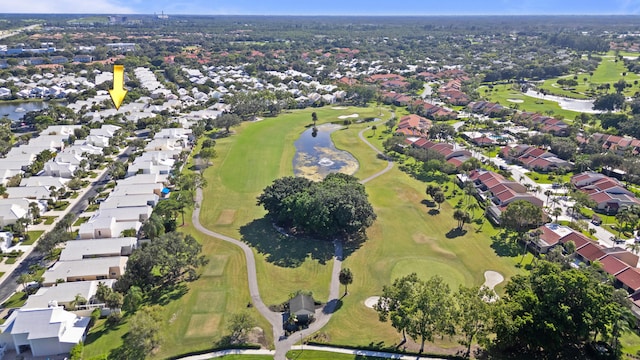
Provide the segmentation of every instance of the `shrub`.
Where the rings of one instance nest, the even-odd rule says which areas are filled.
[[[81,360],[82,358],[83,349],[83,345],[82,341],[71,348],[70,353],[70,359],[73,360]]]
[[[122,320],[122,314],[119,312],[111,312],[107,318],[106,323],[109,327],[114,327],[120,324]]]

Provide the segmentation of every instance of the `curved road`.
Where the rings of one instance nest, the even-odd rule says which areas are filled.
[[[285,337],[283,329],[282,314],[278,312],[273,312],[265,305],[260,296],[257,278],[255,257],[252,249],[244,242],[210,230],[204,227],[199,220],[201,204],[203,199],[202,190],[197,188],[196,195],[196,205],[192,217],[192,222],[197,230],[205,234],[233,244],[241,248],[246,258],[249,290],[253,305],[269,322],[272,326],[275,345],[274,359],[285,360],[286,354],[296,342],[316,332],[328,323],[339,301],[340,291],[339,274],[341,270],[342,260],[342,242],[334,241],[335,252],[332,273],[332,277],[329,287],[329,299],[322,309],[316,310],[315,321],[306,329],[296,332],[292,337]],[[364,184],[389,171],[393,166],[392,162],[388,161],[387,167],[381,171],[359,182]],[[359,132],[359,138],[379,154],[384,154],[364,138],[363,134],[369,127]],[[393,112],[392,118],[396,116]]]

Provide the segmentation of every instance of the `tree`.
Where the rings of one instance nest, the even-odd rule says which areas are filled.
[[[235,114],[225,113],[221,115],[214,121],[214,125],[219,128],[224,128],[227,133],[231,132],[230,131],[230,128],[239,125],[242,121],[242,119],[237,115]]]
[[[551,215],[555,217],[555,221],[557,224],[558,220],[558,217],[562,215],[563,212],[561,208],[557,207],[552,209]]]
[[[381,321],[391,320],[392,326],[404,334],[408,333],[413,339],[421,341],[421,353],[424,349],[424,342],[433,340],[434,336],[441,335],[453,334],[454,328],[452,315],[453,301],[449,288],[438,275],[425,281],[419,280],[417,274],[413,273],[404,277],[396,279],[391,286],[384,286],[381,298],[373,308],[378,312]]]
[[[229,321],[227,325],[227,330],[231,333],[230,335],[231,343],[233,344],[246,342],[246,336],[251,329],[256,326],[256,322],[247,311],[231,314]]]
[[[339,173],[331,173],[323,181],[315,183],[310,181],[297,178],[284,178],[275,180],[273,184],[265,188],[263,192],[258,198],[258,205],[262,205],[268,212],[268,216],[281,226],[294,227],[299,231],[327,238],[333,238],[337,236],[349,237],[363,233],[373,222],[377,218],[369,201],[363,185],[359,183],[355,177]]]
[[[371,128],[373,131],[373,135],[374,137],[377,129],[377,126],[375,125],[374,124]]]
[[[444,194],[442,191],[438,191],[433,195],[433,199],[438,205],[438,210],[440,210],[441,206],[441,205],[446,199]]]
[[[139,287],[135,286],[131,286],[128,290],[123,300],[122,308],[125,312],[130,313],[135,313],[142,303],[144,299],[144,295],[142,291]]]
[[[150,217],[146,220],[141,229],[144,237],[149,238],[147,239],[153,240],[159,236],[165,233],[164,223],[161,217],[155,212],[153,212]]]
[[[427,340],[431,342],[436,335],[452,335],[454,330],[450,311],[453,307],[453,300],[451,296],[449,287],[439,276],[435,276],[424,282],[418,282],[415,286],[412,298],[412,304],[407,332],[414,339],[420,339],[421,345],[419,352],[422,353],[424,349],[424,344]]]
[[[16,283],[22,285],[23,287],[23,291],[25,291],[26,293],[27,287],[26,289],[26,284],[32,281],[33,277],[31,274],[27,273],[21,273],[16,280]]]
[[[599,97],[594,100],[593,109],[596,110],[614,111],[615,110],[621,109],[624,103],[625,99],[624,95],[620,93],[613,94],[609,94],[603,95]]]
[[[196,269],[209,261],[201,254],[202,246],[192,236],[175,232],[171,232],[160,236],[146,246],[137,249],[132,253],[127,262],[127,271],[117,283],[118,290],[125,293],[132,286],[137,286],[146,291],[158,286],[171,286],[185,280],[189,281],[196,278]]]
[[[312,112],[312,114],[313,127],[317,126],[316,125],[316,123],[318,119],[317,114],[316,112]]]
[[[109,309],[114,310],[118,310],[122,307],[123,303],[123,295],[117,292],[111,291],[105,300],[105,304]]]
[[[435,202],[434,197],[435,193],[440,192],[442,192],[441,188],[439,186],[431,184],[428,184],[426,188],[426,194],[429,195]]]
[[[123,358],[138,359],[144,359],[156,348],[160,345],[161,341],[160,333],[161,317],[161,309],[158,305],[153,307],[144,307],[133,315],[129,321],[129,332],[124,336],[123,349]]]
[[[453,218],[458,222],[457,227],[461,231],[464,225],[464,224],[471,221],[471,217],[469,213],[461,209],[456,209],[453,214]]]
[[[605,281],[589,269],[577,269],[571,268],[564,270],[559,265],[546,261],[539,261],[528,275],[516,275],[507,283],[504,295],[495,316],[493,329],[496,334],[495,344],[501,349],[522,353],[531,352],[535,354],[544,353],[533,357],[542,358],[561,358],[558,353],[581,344],[592,336],[596,339],[599,334],[607,337],[614,334],[614,324],[628,305],[619,302],[615,290],[609,281]]]
[[[501,213],[500,220],[502,226],[511,231],[514,231],[519,233],[523,233],[533,226],[541,223],[543,218],[543,213],[541,208],[527,201],[519,200],[509,204],[505,210]]]
[[[454,316],[458,331],[463,338],[458,341],[461,345],[466,346],[466,357],[470,357],[471,346],[476,338],[480,341],[486,341],[490,326],[491,316],[491,309],[489,299],[493,299],[495,294],[492,290],[486,287],[466,287],[461,285],[458,290],[457,296],[454,297],[455,301],[455,305]]]
[[[344,285],[345,286],[345,290],[344,295],[348,295],[348,285],[352,283],[353,281],[353,275],[350,269],[348,268],[342,268],[339,274],[339,278],[340,284]]]

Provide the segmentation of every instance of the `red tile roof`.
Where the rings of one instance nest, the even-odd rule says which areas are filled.
[[[611,255],[608,255],[603,258],[599,260],[602,264],[604,270],[608,273],[615,276],[615,275],[630,267],[622,261]]]
[[[614,277],[619,281],[629,288],[634,292],[640,289],[640,274],[637,269],[631,267],[621,272]]]
[[[590,243],[575,251],[579,254],[585,259],[591,261],[597,260],[605,255],[605,253],[601,248],[600,246],[593,243]]]

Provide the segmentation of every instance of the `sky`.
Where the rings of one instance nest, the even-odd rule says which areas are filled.
[[[232,15],[556,15],[640,15],[640,0],[456,0],[452,1],[440,0],[322,0],[318,1],[298,0],[120,0],[0,0],[0,13],[38,13],[42,14],[61,13],[124,14],[150,14],[163,12],[167,14]]]

